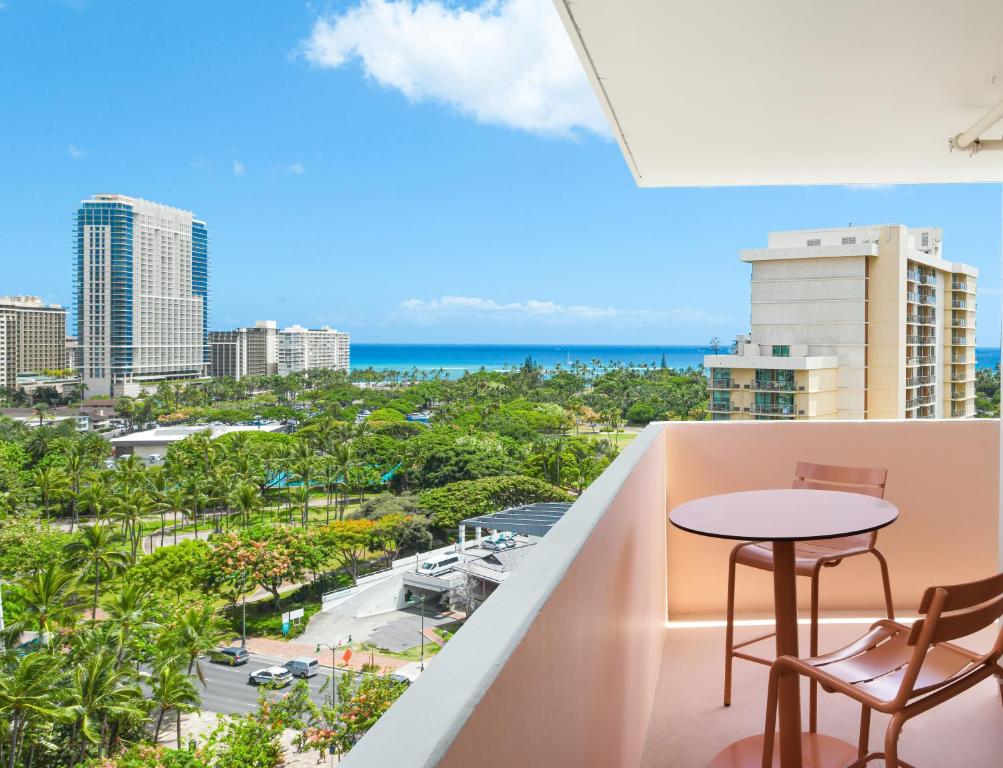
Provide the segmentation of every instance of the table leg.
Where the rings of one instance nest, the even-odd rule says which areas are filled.
[[[794,543],[790,541],[775,541],[773,545],[773,564],[776,629],[776,652],[778,657],[785,655],[798,656],[798,635],[796,593],[795,550]],[[800,768],[802,764],[801,747],[801,723],[799,675],[789,673],[780,678],[778,696],[779,728],[780,734],[778,748],[782,768]]]

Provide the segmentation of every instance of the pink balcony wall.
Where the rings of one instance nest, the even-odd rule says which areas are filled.
[[[796,461],[888,468],[886,498],[900,507],[900,519],[879,534],[878,545],[889,561],[894,601],[904,613],[913,614],[924,589],[931,584],[974,580],[1000,570],[999,420],[906,420],[857,422],[673,422],[666,426],[668,508],[691,499],[712,494],[789,485]],[[696,536],[672,528],[668,535],[668,589],[670,618],[721,617],[725,610],[727,558],[733,543]],[[866,616],[879,614],[883,604],[877,562],[871,557],[857,557],[822,575],[822,602],[826,609]],[[753,617],[772,616],[772,583],[770,574],[743,567],[738,576],[737,611]],[[807,588],[800,595],[806,608]]]

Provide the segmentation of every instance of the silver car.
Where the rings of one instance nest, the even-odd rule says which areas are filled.
[[[250,672],[248,678],[248,684],[253,685],[268,685],[279,688],[283,688],[291,684],[293,677],[290,671],[284,667],[274,666]]]

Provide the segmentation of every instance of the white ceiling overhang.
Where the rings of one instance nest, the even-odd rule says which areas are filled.
[[[1003,151],[950,152],[948,139],[966,130],[1003,100],[1003,0],[572,0],[554,0],[638,185],[646,187],[793,184],[865,184],[1003,181]],[[1003,137],[1003,122],[982,135],[989,140]]]

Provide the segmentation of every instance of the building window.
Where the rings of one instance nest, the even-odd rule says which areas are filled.
[[[856,244],[857,240],[856,237],[842,237],[842,245],[851,245]]]
[[[772,345],[772,357],[790,357],[790,345]]]
[[[811,247],[816,246],[821,246],[821,238],[812,238],[807,240],[807,246]]]

